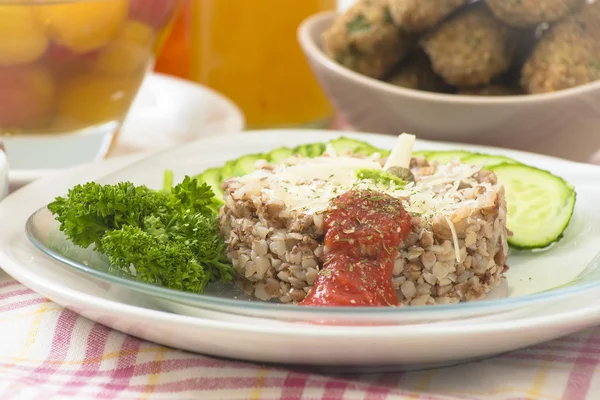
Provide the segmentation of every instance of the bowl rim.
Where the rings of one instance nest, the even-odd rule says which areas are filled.
[[[315,32],[318,25],[332,20],[339,13],[336,11],[325,11],[313,15],[302,21],[297,30],[297,40],[308,58],[314,60],[323,67],[334,73],[363,86],[367,86],[392,95],[401,96],[423,101],[433,101],[450,104],[479,105],[496,105],[556,101],[573,96],[581,95],[591,92],[600,91],[600,80],[580,85],[575,87],[547,93],[521,95],[495,96],[460,95],[429,92],[397,86],[366,76],[341,65],[328,57],[312,38],[314,33],[321,34],[322,32]]]
[[[3,173],[8,172],[9,167],[8,156],[7,156],[3,141],[1,139],[0,142],[0,173]]]

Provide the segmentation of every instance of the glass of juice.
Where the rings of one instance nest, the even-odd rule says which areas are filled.
[[[43,0],[39,1],[1,0],[0,5],[0,138],[5,144],[12,169],[64,167],[105,155],[113,141],[146,74],[152,67],[155,54],[167,31],[178,6],[178,0]]]
[[[193,0],[191,8],[191,33],[190,38],[191,50],[190,71],[191,79],[206,85],[228,96],[245,112],[248,128],[299,127],[321,127],[327,124],[332,114],[331,106],[321,91],[304,57],[296,38],[296,30],[303,20],[314,13],[336,9],[337,0]]]

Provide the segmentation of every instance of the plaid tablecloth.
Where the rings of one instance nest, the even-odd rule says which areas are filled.
[[[572,336],[484,361],[430,371],[360,375],[329,376],[307,372],[221,360],[168,348],[131,337],[89,320],[63,308],[23,286],[0,271],[0,399],[142,399],[305,400],[388,400],[397,399],[428,400],[483,399],[506,400],[565,399],[569,400],[600,399],[600,328],[582,332]]]

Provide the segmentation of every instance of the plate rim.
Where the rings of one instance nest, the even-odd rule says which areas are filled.
[[[37,284],[45,289],[43,295],[48,292],[59,292],[73,302],[84,303],[92,309],[114,312],[118,310],[125,317],[142,317],[157,323],[176,323],[195,327],[267,334],[281,334],[293,337],[299,334],[305,335],[312,334],[319,337],[343,336],[347,338],[363,337],[367,333],[370,337],[381,338],[400,335],[406,337],[437,336],[441,333],[459,335],[468,332],[482,334],[493,332],[509,333],[520,329],[559,325],[563,326],[582,322],[584,318],[600,320],[600,303],[588,302],[574,310],[567,310],[547,315],[528,315],[514,320],[496,321],[484,321],[473,324],[457,324],[447,325],[443,323],[375,326],[361,326],[361,329],[348,329],[344,326],[306,325],[289,323],[257,324],[250,325],[232,321],[215,320],[163,311],[101,298],[69,286],[61,282],[51,282],[39,277],[22,266],[13,267],[15,262],[8,257],[0,243],[0,262],[3,267],[7,264],[12,267],[4,271],[25,286],[29,287],[25,282]],[[15,232],[19,237],[24,237],[24,231]],[[6,234],[0,232],[0,237]]]
[[[448,325],[444,323],[373,326],[362,326],[358,329],[350,329],[346,326],[310,325],[287,323],[259,324],[248,325],[239,322],[215,320],[185,315],[122,303],[117,301],[104,299],[68,286],[59,282],[40,282],[33,272],[28,278],[25,268],[21,268],[15,275],[29,282],[34,282],[46,288],[55,286],[54,291],[60,290],[62,295],[67,297],[73,301],[82,301],[91,307],[111,311],[119,309],[128,316],[140,316],[151,319],[156,322],[167,323],[171,322],[209,327],[215,329],[225,329],[238,330],[241,324],[245,331],[256,333],[273,334],[282,334],[292,337],[300,333],[304,335],[317,332],[325,337],[342,334],[346,337],[362,337],[365,332],[374,337],[385,337],[401,335],[415,337],[422,335],[429,336],[437,336],[441,333],[459,335],[465,332],[469,332],[483,334],[489,332],[503,332],[507,333],[524,328],[542,327],[550,322],[562,322],[561,326],[577,322],[581,322],[580,317],[596,317],[600,322],[600,302],[596,304],[592,302],[572,310],[567,310],[547,315],[529,315],[512,320],[494,321],[482,321],[475,324],[454,324]],[[4,271],[26,287],[27,285],[8,271]],[[0,245],[0,260],[4,266],[4,255]],[[272,332],[276,328],[279,332]]]

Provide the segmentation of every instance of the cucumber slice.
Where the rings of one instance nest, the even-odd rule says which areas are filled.
[[[512,231],[514,235],[507,240],[511,246],[523,249],[545,248],[561,238],[571,219],[576,199],[576,194],[572,185],[547,171],[520,164],[503,164],[490,168],[497,175],[499,182],[504,185],[508,209],[507,222],[508,229]]]
[[[243,176],[255,171],[255,166],[256,161],[261,160],[266,160],[268,156],[262,152],[257,154],[252,154],[243,156],[234,161],[233,160],[234,166],[234,176]]]
[[[460,160],[464,163],[474,165],[481,165],[482,167],[489,168],[502,164],[520,164],[519,162],[511,158],[505,156],[497,155],[492,155],[480,153],[476,153],[465,157]]]
[[[293,149],[293,153],[300,156],[305,157],[310,157],[311,151],[311,145],[307,144],[303,144],[298,146]]]
[[[385,158],[390,156],[391,154],[391,150],[383,149],[377,149],[376,152],[379,153],[382,158]]]
[[[235,162],[238,160],[231,160],[226,162],[222,168],[221,173],[221,180],[222,182],[234,176],[235,176]]]
[[[200,181],[207,184],[213,188],[218,188],[220,191],[220,186],[222,181],[221,178],[221,171],[222,169],[218,167],[213,167],[215,168],[210,168],[195,177]]]
[[[215,195],[215,200],[217,203],[224,204],[223,197],[224,192],[221,188],[222,181],[221,176],[221,168],[215,167],[206,170],[202,173],[196,177],[199,181],[204,182],[210,186],[213,191]]]
[[[275,149],[268,153],[268,161],[272,163],[280,163],[284,161],[288,158],[294,155],[294,153],[292,149],[287,147],[282,147]]]
[[[313,144],[305,145],[309,147],[308,148],[309,157],[313,158],[321,156],[325,151],[326,149],[326,144],[324,143],[315,143]]]
[[[353,155],[354,154],[369,156],[373,154],[373,153],[380,152],[380,149],[377,148],[367,143],[365,143],[365,145],[357,148],[353,151]],[[388,152],[391,153],[391,150]]]
[[[390,156],[391,154],[391,150],[378,148],[374,151],[380,154],[382,158],[385,158]],[[425,157],[432,152],[429,151],[413,151],[412,156],[414,158],[419,157],[423,157],[427,158]]]
[[[293,149],[293,153],[305,157],[312,158],[317,157],[321,155],[325,152],[326,148],[326,143],[313,143],[311,144],[306,144],[300,145]]]
[[[329,144],[337,151],[335,152],[341,153],[345,151],[349,151],[354,154],[370,155],[380,150],[366,142],[345,137],[340,137],[330,141]]]
[[[457,159],[461,160],[466,157],[474,154],[471,152],[460,150],[448,150],[446,151],[432,151],[425,155],[425,158],[429,161],[436,161],[440,164],[446,164]]]
[[[232,177],[237,177],[245,175],[254,171],[255,169],[254,165],[257,160],[268,160],[268,155],[263,153],[259,153],[255,154],[251,154],[242,156],[236,159],[227,161],[224,165],[221,171],[221,182]]]
[[[415,158],[419,157],[423,157],[427,158],[428,155],[431,154],[431,151],[415,151],[412,153],[412,157]]]

